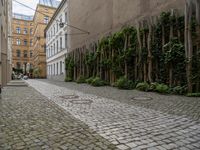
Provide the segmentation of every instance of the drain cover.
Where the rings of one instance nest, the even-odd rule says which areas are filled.
[[[152,98],[150,97],[133,97],[132,100],[152,100]]]
[[[79,99],[75,100],[70,100],[69,102],[73,104],[82,104],[91,105],[89,104],[93,103],[93,101],[89,99]]]
[[[80,97],[76,95],[63,95],[65,96],[60,96],[61,98],[66,99],[76,99]]]

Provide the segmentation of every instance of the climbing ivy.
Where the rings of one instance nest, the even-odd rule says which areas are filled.
[[[170,91],[181,91],[178,89],[187,89],[186,68],[187,61],[184,44],[184,33],[185,27],[184,16],[178,16],[177,13],[167,12],[161,12],[159,19],[155,22],[150,24],[146,21],[141,22],[139,27],[137,28],[130,26],[125,26],[119,31],[101,38],[99,41],[88,48],[84,48],[83,52],[76,50],[70,53],[66,59],[66,68],[67,76],[75,80],[82,78],[87,78],[92,79],[96,77],[100,80],[104,80],[112,85],[118,81],[123,77],[127,81],[135,83],[147,83],[150,85],[155,82],[161,85],[165,85],[175,89]],[[193,74],[192,78],[193,84],[196,88],[195,92],[200,92],[200,48],[196,45],[200,44],[198,41],[197,26],[195,18],[193,16],[190,28],[192,32],[192,37],[194,41],[194,46],[193,66],[192,70]],[[185,93],[183,92],[174,92],[177,93]]]

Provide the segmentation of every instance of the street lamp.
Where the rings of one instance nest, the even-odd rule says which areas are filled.
[[[62,28],[64,27],[64,23],[61,22],[59,25],[61,29]]]

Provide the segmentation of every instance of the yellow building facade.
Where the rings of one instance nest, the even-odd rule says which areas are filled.
[[[12,45],[13,67],[15,71],[21,71],[25,74],[32,74],[33,77],[38,78],[46,78],[46,41],[44,35],[44,30],[46,27],[49,21],[53,15],[59,3],[60,2],[58,2],[54,0],[48,0],[52,2],[48,3],[47,2],[47,1],[40,0],[36,8],[36,9],[35,13],[33,17],[20,14],[14,14],[13,17],[12,28],[13,32],[12,39]]]
[[[31,74],[32,72],[31,70],[32,68],[33,47],[33,20],[32,22],[33,17],[19,14],[13,14],[12,27],[12,62],[14,70],[14,71],[19,72],[21,72],[25,74]]]
[[[44,31],[49,21],[57,8],[41,4],[38,4],[36,10],[36,12],[33,19],[33,25],[34,23],[33,29],[34,33],[33,31],[33,61],[34,73],[33,73],[35,77],[44,78],[46,78],[47,75],[46,70],[46,41],[44,35]]]

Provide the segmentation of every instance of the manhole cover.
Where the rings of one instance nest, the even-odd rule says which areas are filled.
[[[63,95],[65,96],[60,96],[61,98],[66,99],[76,99],[80,97],[76,95]]]
[[[132,100],[140,100],[142,101],[145,100],[143,101],[148,100],[152,100],[152,98],[150,97],[133,97]]]
[[[89,104],[93,103],[93,101],[89,99],[79,99],[75,100],[70,100],[69,102],[73,104],[82,104],[91,105]]]

